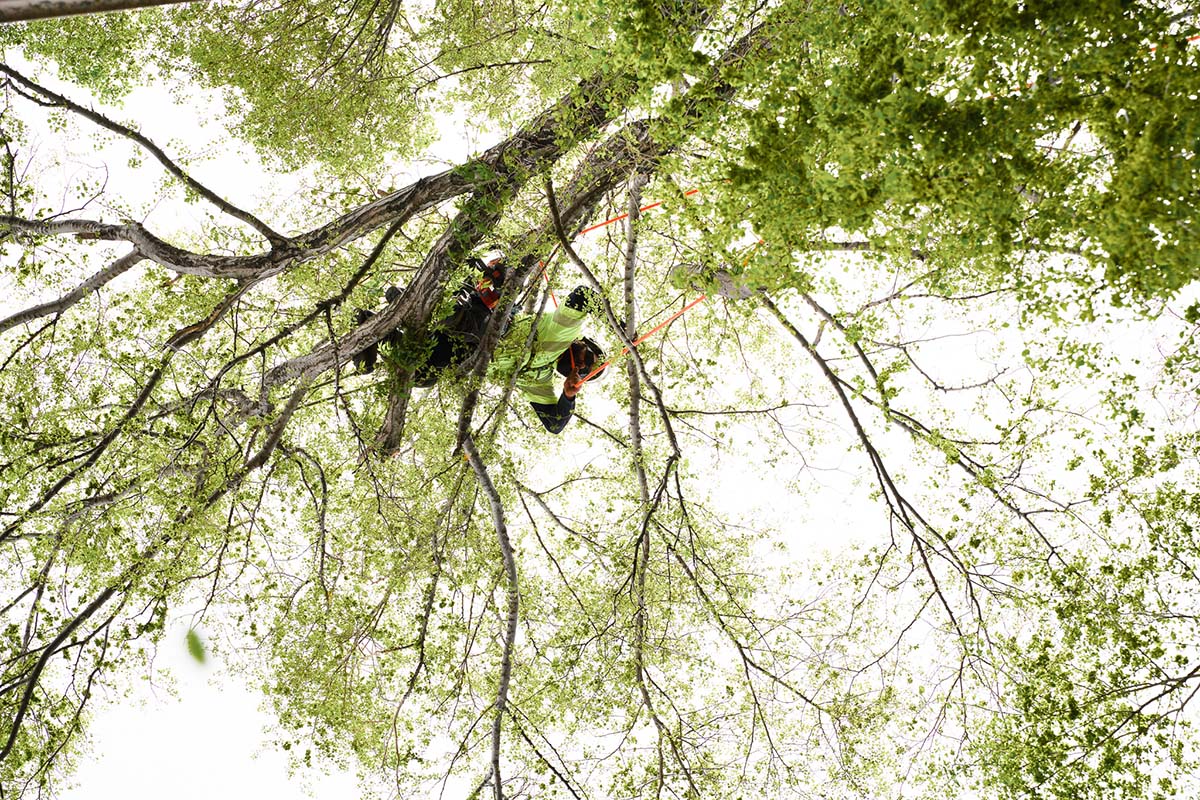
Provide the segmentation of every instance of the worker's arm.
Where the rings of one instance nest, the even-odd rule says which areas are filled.
[[[603,302],[599,294],[589,287],[579,285],[574,288],[565,301],[563,307],[587,314],[603,313]]]
[[[564,380],[563,390],[556,404],[551,404],[531,402],[533,408],[546,430],[554,434],[560,433],[565,427],[573,415],[575,403],[574,398],[584,383],[583,378],[578,372],[574,372]]]
[[[559,396],[557,403],[553,404],[547,404],[533,402],[529,403],[546,430],[551,433],[558,434],[564,429],[572,417],[575,404],[574,397],[568,397],[565,393]]]

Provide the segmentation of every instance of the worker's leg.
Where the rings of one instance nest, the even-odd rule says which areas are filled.
[[[370,374],[374,369],[378,354],[378,344],[374,343],[352,355],[353,363],[360,374]],[[374,312],[360,308],[356,310],[355,320],[356,326],[360,326],[373,316]]]
[[[351,359],[360,374],[371,374],[378,360],[378,343],[374,343],[354,354]],[[400,343],[403,336],[403,331],[398,327],[385,335],[381,341],[393,347]],[[376,312],[360,308],[356,310],[355,325],[360,326],[374,316]],[[390,304],[403,294],[399,287],[392,285],[385,290],[385,301]]]
[[[483,301],[474,287],[464,283],[457,294],[454,311],[434,325],[430,332],[432,347],[423,365],[414,373],[414,386],[425,388],[435,385],[442,370],[462,364],[474,353],[491,316],[491,310]]]

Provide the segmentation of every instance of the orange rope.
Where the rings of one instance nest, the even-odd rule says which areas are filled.
[[[684,308],[674,314],[666,320],[633,341],[632,344],[635,347],[666,326],[695,306],[706,299],[708,295],[701,295],[701,296],[687,304]],[[629,352],[630,347],[622,347],[621,351],[617,355],[595,368],[584,378],[584,382],[589,380],[598,373],[612,363],[612,361]]]
[[[702,294],[667,319],[633,341],[631,346],[636,347],[646,340],[700,303],[707,299],[707,294]],[[584,382],[589,380],[612,363],[617,358],[629,352],[630,348],[623,346],[620,352],[615,356],[596,367],[584,377]],[[587,233],[627,218],[629,214],[623,214],[582,230],[579,235]],[[748,262],[756,249],[765,242],[760,238],[745,259],[744,264]],[[640,208],[639,211],[645,211],[662,205],[662,200]],[[683,196],[689,196],[697,193],[700,189],[692,189],[685,192]],[[572,355],[572,366],[574,370],[573,356]]]
[[[1185,40],[1189,43],[1200,41],[1200,35],[1193,35]],[[1157,51],[1157,44],[1153,44],[1149,46],[1149,50],[1153,52]]]
[[[707,299],[706,293],[687,304],[684,308],[633,341],[631,345],[635,347],[688,311],[695,306]],[[622,347],[621,351],[615,356],[594,369],[584,378],[585,382],[612,363],[612,361],[630,351],[628,347]],[[760,245],[765,244],[764,240],[760,238],[753,245],[743,262],[743,267],[747,264]]]
[[[628,218],[628,212],[612,218],[586,228],[580,231],[578,235],[582,235],[593,231],[622,220]],[[640,208],[639,211],[644,211],[652,209],[662,205],[663,201],[659,201]],[[684,197],[692,195],[700,191],[699,189],[692,189],[684,192]]]

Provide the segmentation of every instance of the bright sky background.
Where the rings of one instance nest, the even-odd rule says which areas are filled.
[[[90,734],[93,746],[74,776],[75,788],[64,793],[64,800],[94,800],[99,797],[135,800],[169,797],[179,800],[239,799],[257,797],[287,800],[311,797],[353,798],[359,795],[353,774],[312,775],[311,795],[306,792],[300,780],[289,775],[286,755],[268,742],[263,730],[271,718],[259,709],[263,695],[218,668],[211,658],[202,666],[186,651],[187,622],[178,619],[168,630],[157,657],[153,676],[139,676],[128,696],[111,692],[98,695]]]
[[[63,800],[119,797],[128,800],[158,800],[166,793],[178,800],[257,797],[287,800],[315,797],[350,798],[359,796],[358,781],[351,771],[289,773],[289,758],[272,743],[270,714],[263,710],[264,696],[224,666],[219,652],[200,665],[187,651],[188,619],[180,606],[172,617],[150,672],[119,676],[116,689],[101,689],[92,700],[89,744]],[[75,100],[133,125],[173,156],[186,152],[204,156],[188,168],[197,179],[236,204],[250,206],[255,197],[287,198],[304,186],[304,175],[269,175],[248,148],[231,147],[218,126],[200,124],[200,120],[219,116],[219,104],[213,93],[194,93],[184,106],[162,86],[137,90],[119,109],[107,108],[91,101],[80,89],[37,72],[14,53],[5,53],[7,62]],[[710,465],[710,476],[724,501],[722,511],[786,532],[793,551],[812,554],[865,532],[870,510],[852,507],[851,474],[841,468],[846,455],[834,453],[815,480],[824,487],[821,502],[798,507],[786,484],[797,475],[746,474],[739,459]],[[128,167],[130,148],[123,143],[100,151],[92,135],[63,143],[61,137],[45,128],[34,134],[40,154],[61,149],[61,167],[40,177],[43,189],[101,175],[116,196],[152,198],[152,209],[142,221],[152,230],[200,229],[207,208],[160,195],[157,183],[164,174],[149,157],[138,170]],[[441,139],[426,166],[396,165],[392,189],[440,169],[492,144],[467,129],[463,119],[444,119]],[[556,452],[569,463],[581,465],[598,455],[562,436],[555,441]],[[597,413],[610,403],[593,389],[591,400]],[[11,301],[0,303],[0,315],[24,306]],[[80,216],[98,216],[99,208],[90,208]],[[451,785],[446,796],[460,796],[461,792]]]
[[[187,619],[176,616],[167,630],[151,673],[132,677],[131,691],[103,690],[93,699],[90,754],[81,761],[65,800],[118,797],[127,800],[159,800],[166,793],[178,800],[263,797],[284,800],[312,797],[351,798],[359,796],[356,777],[351,773],[289,775],[287,757],[271,743],[271,716],[262,710],[263,695],[223,667],[220,653],[199,664],[186,652]],[[746,473],[739,459],[706,467],[725,512],[753,519],[758,526],[782,531],[794,557],[820,559],[826,551],[879,534],[877,509],[865,501],[866,492],[854,488],[864,464],[860,453],[847,453],[840,442],[816,452],[804,480],[810,490],[801,498],[787,488],[797,474]],[[268,194],[286,199],[303,184],[304,176],[269,177],[248,151],[229,146],[216,126],[201,127],[198,120],[220,114],[213,95],[194,95],[184,107],[163,88],[136,91],[121,110],[107,112],[121,120],[137,120],[141,131],[174,155],[185,141],[192,152],[207,150],[208,158],[191,169],[199,180],[239,205]],[[129,170],[126,148],[98,154],[90,137],[72,143],[59,174],[42,180],[75,181],[82,171],[107,169],[109,182],[124,197],[135,185],[148,198],[155,194],[156,169]],[[423,168],[396,165],[392,187],[406,184],[420,174],[439,170],[492,143],[473,138],[462,119],[446,119],[431,163]],[[170,199],[157,205],[146,221],[150,229],[173,230],[199,224],[198,207]],[[580,465],[597,454],[576,446],[565,435],[553,442],[559,457]],[[978,364],[990,333],[982,332],[979,337],[958,344],[960,357]],[[789,379],[798,382],[810,374],[808,364],[798,360]],[[87,102],[79,89],[47,81],[74,100]],[[603,406],[602,387],[585,393],[582,402]],[[9,53],[6,60],[31,75],[28,65]],[[957,365],[951,348],[939,365]],[[50,147],[57,137],[46,131],[43,146]],[[0,314],[13,311],[0,302]],[[465,794],[449,790],[448,798]]]

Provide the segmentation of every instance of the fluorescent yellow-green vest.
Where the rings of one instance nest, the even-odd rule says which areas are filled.
[[[525,348],[535,316],[524,316],[517,318],[499,343],[488,371],[488,377],[499,384],[506,384],[513,374],[517,370],[516,390],[529,402],[544,404],[556,404],[558,397],[555,388],[555,366],[558,358],[581,333],[585,312],[569,308],[563,305],[552,314],[544,314],[538,324],[531,352]]]

